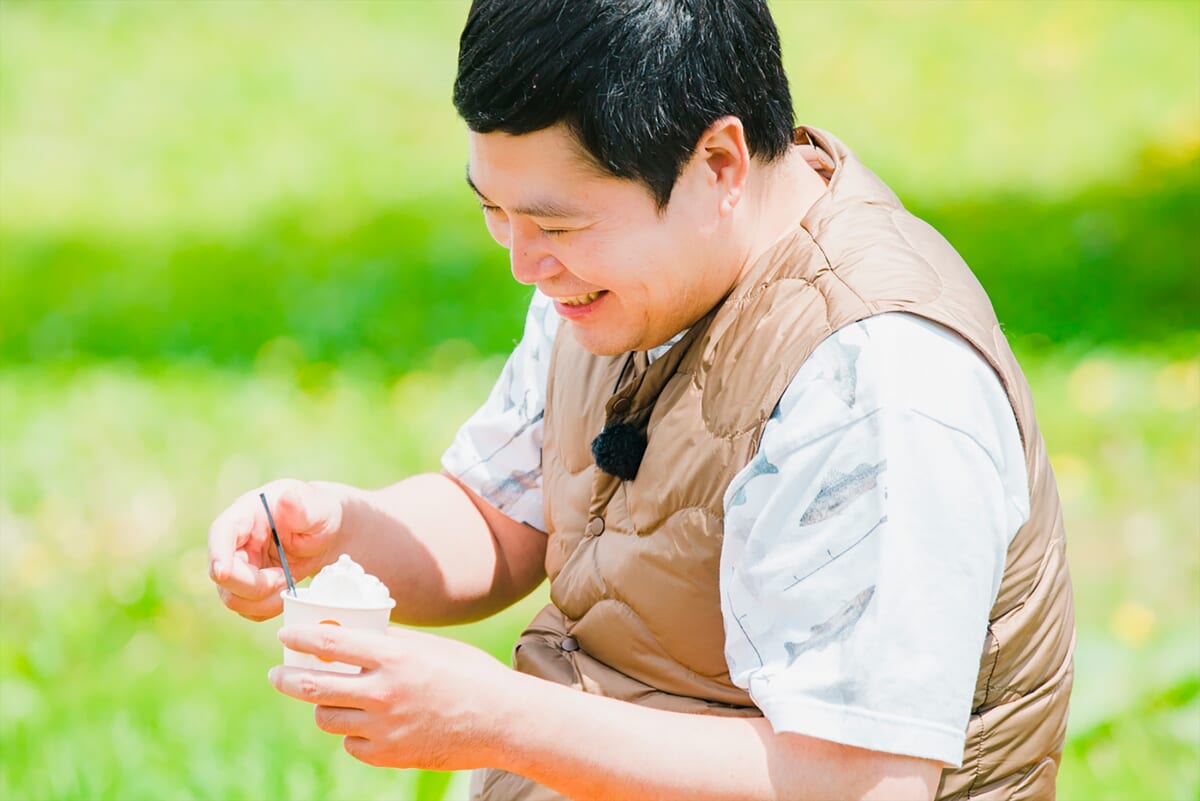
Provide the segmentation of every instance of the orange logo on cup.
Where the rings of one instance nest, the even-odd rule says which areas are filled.
[[[319,621],[319,625],[324,625],[341,626],[340,622],[330,619],[328,619]],[[336,660],[328,659],[318,656],[321,661],[329,663]]]

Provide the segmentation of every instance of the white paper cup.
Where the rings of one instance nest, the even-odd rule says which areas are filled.
[[[390,598],[385,606],[369,607],[348,607],[334,606],[307,600],[308,587],[296,588],[296,597],[285,589],[281,594],[283,601],[283,625],[329,625],[380,631],[386,631],[395,601]],[[361,670],[360,666],[334,661],[329,661],[314,655],[297,651],[284,647],[284,665],[357,675]]]

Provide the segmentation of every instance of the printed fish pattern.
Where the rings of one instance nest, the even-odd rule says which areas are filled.
[[[508,477],[491,483],[483,487],[480,494],[499,510],[506,510],[518,501],[526,492],[537,487],[542,473],[541,464],[529,471],[514,471]]]
[[[738,626],[746,642],[754,653],[760,668],[765,664],[761,654],[749,633],[746,629],[743,620],[747,615],[738,615],[734,607],[733,595],[727,591],[726,595],[728,607],[731,613],[731,616]]]
[[[833,384],[833,391],[849,408],[853,408],[856,402],[857,386],[857,373],[856,364],[861,351],[861,347],[839,340],[840,355],[844,357],[844,361],[838,364],[830,377]]]
[[[549,331],[549,327],[548,323],[552,323],[556,333],[558,317],[552,317],[553,306],[551,300],[547,299],[543,302],[534,304],[538,309],[540,314],[539,321],[539,326],[543,332],[547,333],[552,337],[554,332]]]
[[[809,638],[800,643],[789,641],[784,644],[788,655],[788,666],[790,666],[805,652],[822,648],[831,643],[845,639],[863,615],[875,592],[875,585],[871,585],[858,594],[826,621],[811,627]]]
[[[536,415],[522,423],[522,425],[502,444],[491,453],[481,458],[461,472],[464,474],[480,465],[489,462],[509,445],[518,439],[531,427],[543,419],[544,415],[544,410],[540,410]],[[540,465],[538,469],[540,475]]]
[[[812,502],[799,521],[800,527],[818,523],[836,515],[857,498],[877,487],[880,474],[886,469],[886,459],[876,464],[861,463],[848,473],[834,472],[825,482]]]
[[[827,547],[823,556],[818,564],[806,566],[807,570],[793,575],[794,581],[786,587],[784,591],[790,590],[803,582],[864,542],[883,526],[889,520],[885,514],[869,529],[863,534],[859,535],[843,527],[843,537],[840,543],[830,543],[840,546],[836,554],[831,547]],[[854,536],[854,540],[847,540],[849,536]]]
[[[504,388],[501,394],[502,404],[502,409],[506,412],[512,410],[516,405],[516,401],[513,397],[513,386],[515,379],[515,371],[511,361],[506,365],[502,379]]]
[[[745,488],[748,483],[761,475],[778,474],[779,470],[777,466],[769,461],[765,455],[760,451],[749,466],[751,473],[734,494],[730,503],[730,508],[745,504],[747,500],[745,492]]]

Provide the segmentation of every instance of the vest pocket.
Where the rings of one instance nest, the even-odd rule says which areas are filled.
[[[484,770],[478,793],[472,793],[471,801],[568,801],[564,796],[523,776],[499,769],[489,768]]]
[[[562,615],[553,605],[549,605],[539,613],[519,638],[513,649],[512,666],[519,672],[578,689],[582,689],[582,681],[573,657],[572,644],[577,650],[578,646],[566,633],[564,625],[557,625]]]

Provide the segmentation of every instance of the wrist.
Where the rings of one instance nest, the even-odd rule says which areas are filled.
[[[490,767],[523,774],[529,769],[526,753],[531,747],[535,750],[542,718],[541,707],[548,682],[504,667],[502,677],[490,685],[491,702],[483,706],[488,710],[487,718],[482,722],[477,763],[481,767]]]

